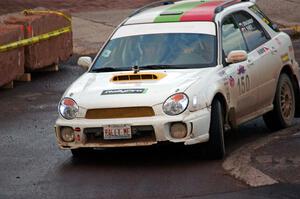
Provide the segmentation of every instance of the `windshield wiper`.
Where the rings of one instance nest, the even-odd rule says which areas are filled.
[[[184,67],[181,67],[173,65],[148,65],[146,66],[142,66],[137,68],[141,70],[145,70],[149,69],[151,70],[168,69],[181,69]],[[90,72],[108,72],[125,71],[130,71],[133,69],[131,68],[122,68],[118,67],[120,68],[114,67],[104,67],[102,68],[96,68],[91,70]]]
[[[104,67],[102,68],[96,68],[91,70],[91,72],[109,72],[122,71],[126,71],[131,69],[125,68],[120,68],[108,67]]]
[[[143,70],[150,69],[154,69],[152,70],[158,69],[156,70],[161,69],[181,69],[183,68],[178,66],[172,65],[146,65],[148,66],[143,66],[139,67],[139,69]]]

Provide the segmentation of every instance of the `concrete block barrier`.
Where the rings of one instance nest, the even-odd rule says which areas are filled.
[[[35,70],[44,68],[49,66],[58,64],[61,61],[65,61],[72,55],[73,51],[73,47],[72,32],[68,32],[52,38],[25,47],[25,70],[29,72]],[[9,25],[13,24],[24,25],[24,37],[25,39],[51,32],[58,30],[65,27],[70,26],[70,22],[63,17],[59,15],[43,13],[44,14],[35,14],[26,16],[10,17],[5,20],[4,23]],[[70,17],[70,14],[66,13],[65,14]]]
[[[9,83],[10,83],[18,77],[24,74],[24,48],[20,48],[12,50],[5,52],[1,52],[0,55],[0,87],[1,87]],[[0,24],[0,46],[3,45],[16,41],[24,39],[23,38],[24,32],[23,26],[17,25],[6,25]]]

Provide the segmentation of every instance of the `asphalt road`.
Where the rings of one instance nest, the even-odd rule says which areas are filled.
[[[215,161],[207,160],[193,151],[179,146],[164,146],[145,148],[123,149],[99,151],[85,159],[79,160],[73,159],[69,151],[61,151],[56,144],[53,126],[57,117],[57,104],[61,96],[70,83],[85,71],[70,62],[62,65],[60,72],[56,73],[42,73],[34,74],[33,81],[29,83],[19,83],[13,90],[0,90],[0,199],[13,198],[113,198],[240,198],[297,198],[300,194],[300,185],[281,184],[254,189],[227,175],[222,168],[222,161]],[[228,154],[244,144],[268,135],[268,131],[260,118],[240,127],[238,134],[229,135],[226,139]],[[300,41],[295,43],[297,54],[300,49]]]

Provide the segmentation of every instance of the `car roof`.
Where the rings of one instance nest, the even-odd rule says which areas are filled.
[[[232,5],[252,1],[250,0],[182,0],[180,1],[163,1],[150,4],[144,7],[132,14],[129,18],[124,24],[125,25],[131,24],[148,23],[180,22],[197,21],[214,21],[215,15],[221,12],[226,8]]]

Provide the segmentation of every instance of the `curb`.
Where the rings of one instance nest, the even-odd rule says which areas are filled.
[[[293,25],[291,26],[286,26],[282,28],[280,28],[280,31],[284,32],[291,36],[292,38],[296,38],[300,36],[300,25]]]
[[[248,144],[233,152],[230,156],[226,158],[222,165],[224,170],[234,177],[244,182],[248,185],[252,187],[256,187],[276,184],[280,182],[265,174],[261,171],[255,168],[251,165],[251,161],[252,153],[256,150],[268,144],[274,140],[294,134],[300,131],[300,125],[296,125],[289,128],[270,135]]]
[[[297,25],[289,27],[290,28],[294,30],[294,31],[299,33],[300,31],[300,25]]]

